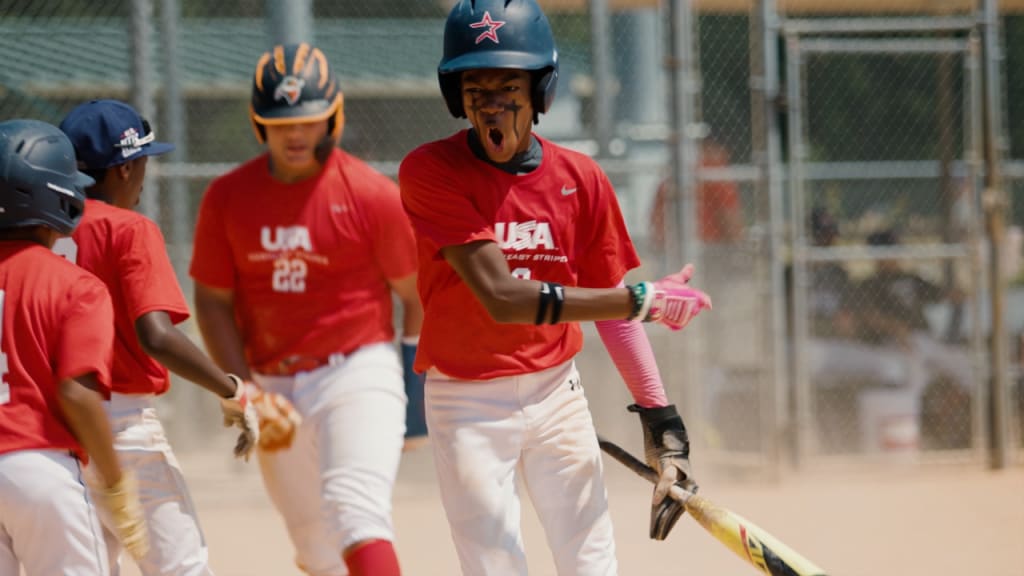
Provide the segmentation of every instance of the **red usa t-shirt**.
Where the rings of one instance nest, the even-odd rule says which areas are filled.
[[[110,368],[114,333],[112,304],[105,286],[90,273],[66,261],[43,246],[30,242],[0,242],[0,295],[2,299],[0,332],[0,454],[22,450],[49,449],[74,451],[83,462],[87,455],[69,430],[58,400],[58,385],[61,380],[94,373],[102,387],[101,394],[109,398]]]
[[[235,310],[249,362],[258,371],[294,355],[321,357],[334,353],[347,353],[366,344],[393,340],[392,301],[388,280],[407,277],[416,271],[416,255],[412,229],[402,209],[397,184],[355,157],[336,148],[317,177],[293,184],[280,183],[271,176],[265,154],[213,181],[202,200],[196,229],[191,274],[199,284],[234,291]]]
[[[640,263],[625,226],[614,191],[605,174],[593,160],[538,137],[544,151],[541,165],[528,175],[512,175],[476,158],[467,144],[468,133],[464,130],[446,139],[422,145],[403,160],[399,174],[403,202],[417,235],[419,264],[418,289],[426,311],[416,362],[417,371],[435,367],[447,375],[463,379],[488,379],[543,370],[571,359],[582,347],[582,331],[577,323],[550,325],[497,324],[461,278],[440,254],[440,248],[483,240],[496,241],[504,253],[512,276],[559,283],[568,286],[603,288],[616,286],[628,271]]]
[[[112,383],[112,391],[125,394],[162,394],[168,390],[170,383],[168,369],[144,352],[136,334],[135,321],[148,312],[165,311],[174,325],[189,318],[189,310],[166,250],[164,237],[154,222],[139,213],[116,207],[94,199],[88,199],[82,220],[71,236],[77,249],[76,263],[96,275],[107,286],[114,304],[115,338]]]

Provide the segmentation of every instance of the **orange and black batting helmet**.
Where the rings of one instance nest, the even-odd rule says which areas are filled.
[[[328,120],[328,138],[335,143],[340,137],[344,122],[343,105],[343,94],[325,56],[321,50],[304,42],[297,44],[278,45],[261,55],[256,65],[253,81],[250,109],[250,117],[258,141],[264,144],[266,137],[264,126],[268,125]]]

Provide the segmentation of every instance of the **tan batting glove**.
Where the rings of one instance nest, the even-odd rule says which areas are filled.
[[[223,422],[225,427],[237,426],[241,431],[233,451],[235,457],[241,457],[248,461],[251,451],[258,444],[260,427],[258,414],[249,396],[249,386],[240,378],[233,374],[227,374],[228,378],[236,385],[235,394],[230,398],[224,398],[220,399],[223,416]]]
[[[302,418],[288,399],[278,394],[264,391],[250,382],[247,386],[250,400],[258,416],[259,422],[259,437],[258,444],[261,450],[268,452],[273,452],[286,449],[290,447],[302,422]]]
[[[141,504],[139,498],[137,482],[133,474],[128,471],[124,471],[119,482],[111,486],[98,488],[95,492],[101,506],[107,511],[114,525],[113,530],[120,543],[127,549],[134,559],[139,560],[147,554],[149,547],[147,528]]]

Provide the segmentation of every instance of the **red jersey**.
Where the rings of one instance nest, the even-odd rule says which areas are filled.
[[[88,199],[82,220],[71,236],[77,247],[77,264],[97,276],[108,287],[114,306],[115,338],[112,372],[112,390],[124,394],[163,394],[170,386],[168,369],[144,352],[138,340],[134,322],[148,312],[165,311],[174,325],[189,318],[189,310],[166,251],[164,237],[154,222],[139,213],[110,205],[98,200]]]
[[[367,344],[393,340],[391,289],[387,280],[407,277],[416,271],[415,241],[395,183],[355,157],[335,148],[319,175],[297,183],[285,184],[271,177],[267,155],[260,156],[212,182],[202,201],[196,229],[191,274],[197,282],[215,288],[233,290],[236,314],[250,365],[259,373],[261,366],[273,366],[294,355],[324,357],[334,353],[347,353]]]
[[[68,428],[58,401],[58,385],[61,380],[94,373],[102,387],[101,394],[109,398],[110,367],[114,332],[111,299],[103,284],[90,274],[35,242],[0,242],[0,331],[0,454],[22,450],[73,450],[83,462],[87,456]]]
[[[467,144],[468,133],[464,130],[446,139],[423,145],[408,155],[401,164],[399,176],[403,202],[417,235],[419,263],[418,289],[426,312],[416,362],[417,372],[435,366],[444,373],[461,379],[488,379],[543,370],[569,360],[582,348],[582,332],[577,322],[548,325],[497,324],[439,251],[443,247],[485,240],[499,243],[513,276],[583,287],[606,288],[616,286],[628,271],[640,263],[625,226],[614,191],[605,174],[593,160],[538,137],[544,151],[541,165],[530,174],[512,175],[476,158]]]

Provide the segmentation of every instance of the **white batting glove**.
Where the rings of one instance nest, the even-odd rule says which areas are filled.
[[[693,273],[693,264],[687,264],[681,271],[654,282],[644,282],[631,288],[635,294],[639,289],[643,298],[642,304],[634,319],[645,322],[659,322],[674,330],[680,330],[703,310],[712,308],[711,299],[707,294],[688,285],[689,280]]]
[[[246,384],[237,376],[233,374],[226,375],[235,383],[236,387],[234,396],[230,398],[224,398],[220,399],[223,416],[223,422],[226,427],[237,426],[241,431],[233,451],[236,457],[243,457],[247,462],[252,450],[259,443],[259,419],[258,414],[249,397]]]

